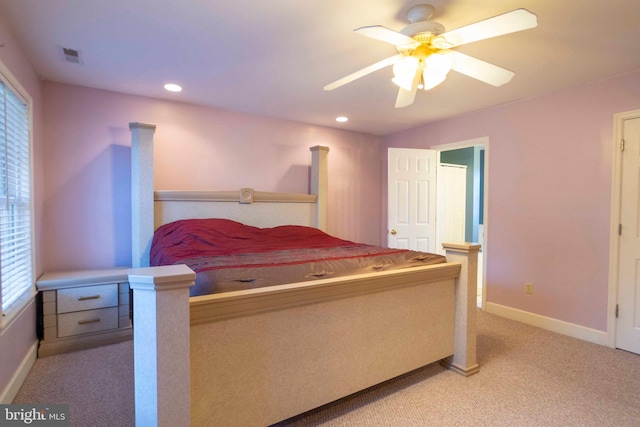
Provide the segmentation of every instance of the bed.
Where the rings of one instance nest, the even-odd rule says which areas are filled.
[[[316,228],[296,225],[288,225],[260,228],[221,218],[203,218],[178,220],[161,226],[155,231],[150,252],[150,265],[155,266],[185,264],[196,273],[195,286],[190,289],[190,297],[250,289],[329,278],[429,265],[446,262],[442,255],[356,243],[334,237]]]
[[[132,123],[132,263],[129,279],[134,295],[135,400],[137,425],[186,425],[190,425],[267,426],[437,361],[466,376],[479,372],[475,352],[475,286],[478,244],[445,244],[446,258],[357,244],[326,235],[327,147],[312,147],[310,194],[300,195],[260,192],[250,189],[216,192],[162,192],[153,190],[153,125]],[[215,247],[231,233],[270,235],[261,245],[270,247],[281,245],[276,255],[254,248],[242,253],[245,245],[232,242]],[[209,240],[215,251],[232,252],[232,259],[221,263],[210,253],[182,253],[185,239]],[[271,268],[271,255],[294,265],[294,272],[274,280]],[[330,241],[341,251],[341,257],[318,255],[317,249]],[[402,268],[394,266],[390,259],[396,256],[403,258]],[[171,236],[166,241],[159,238],[152,248],[153,239],[163,234]],[[218,277],[216,284],[210,285],[211,275]],[[298,253],[292,262],[291,251]],[[346,263],[345,270],[336,267]]]

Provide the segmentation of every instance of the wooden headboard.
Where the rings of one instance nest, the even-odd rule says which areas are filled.
[[[314,226],[326,232],[328,174],[327,161],[328,147],[316,146],[310,148],[312,156],[309,194],[279,193],[256,191],[251,188],[246,188],[230,191],[155,191],[153,180],[153,137],[156,125],[135,122],[129,124],[132,136],[132,171],[131,175],[132,191],[132,266],[136,268],[149,266],[149,252],[154,230],[161,225],[181,219],[194,218],[225,218],[260,227],[270,227],[288,224]]]
[[[312,226],[317,227],[316,216],[316,208],[317,196],[308,194],[298,194],[259,192],[249,188],[245,188],[238,191],[155,191],[154,206],[155,215],[154,222],[155,228],[167,223],[182,219],[195,218],[208,218],[212,217],[233,219],[243,223],[259,227],[271,227],[290,224]]]

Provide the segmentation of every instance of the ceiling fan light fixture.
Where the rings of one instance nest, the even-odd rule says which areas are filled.
[[[428,90],[433,88],[444,82],[449,72],[453,66],[453,56],[450,51],[439,51],[428,56],[424,61],[424,67],[422,71],[421,81],[418,87],[420,89]]]
[[[401,79],[397,77],[395,77],[391,79],[394,84],[405,90],[410,91],[412,85],[413,79],[407,78]]]
[[[429,90],[437,86],[442,83],[446,79],[447,75],[445,74],[441,74],[431,73],[428,69],[424,69],[422,77],[422,89]]]
[[[394,76],[392,79],[393,83],[406,90],[411,90],[416,73],[421,66],[421,62],[418,58],[411,56],[405,56],[396,62],[393,67]]]
[[[439,51],[439,52],[432,54],[426,58],[426,69],[435,74],[442,74],[447,75],[452,68],[453,64],[453,60],[452,56],[449,51]]]

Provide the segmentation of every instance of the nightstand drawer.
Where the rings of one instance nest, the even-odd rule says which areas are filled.
[[[132,323],[130,308],[132,304],[128,282],[128,268],[111,268],[99,270],[80,270],[49,272],[42,275],[36,283],[39,293],[38,309],[40,313],[37,317],[40,345],[38,349],[38,358],[51,355],[125,341],[132,338]]]
[[[62,289],[57,290],[57,313],[64,313],[108,307],[114,307],[118,305],[118,283],[104,285],[90,286]]]
[[[58,315],[58,338],[70,336],[102,331],[112,329],[118,329],[118,307],[105,308],[62,314]]]

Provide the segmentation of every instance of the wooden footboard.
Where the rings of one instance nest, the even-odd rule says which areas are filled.
[[[475,295],[478,245],[446,245],[448,263],[402,270],[384,272],[189,298],[188,289],[196,276],[186,265],[132,269],[129,275],[130,287],[134,289],[136,416],[136,425],[186,425],[189,418],[192,425],[265,426],[319,406],[438,360],[467,376],[477,372],[475,349]]]

